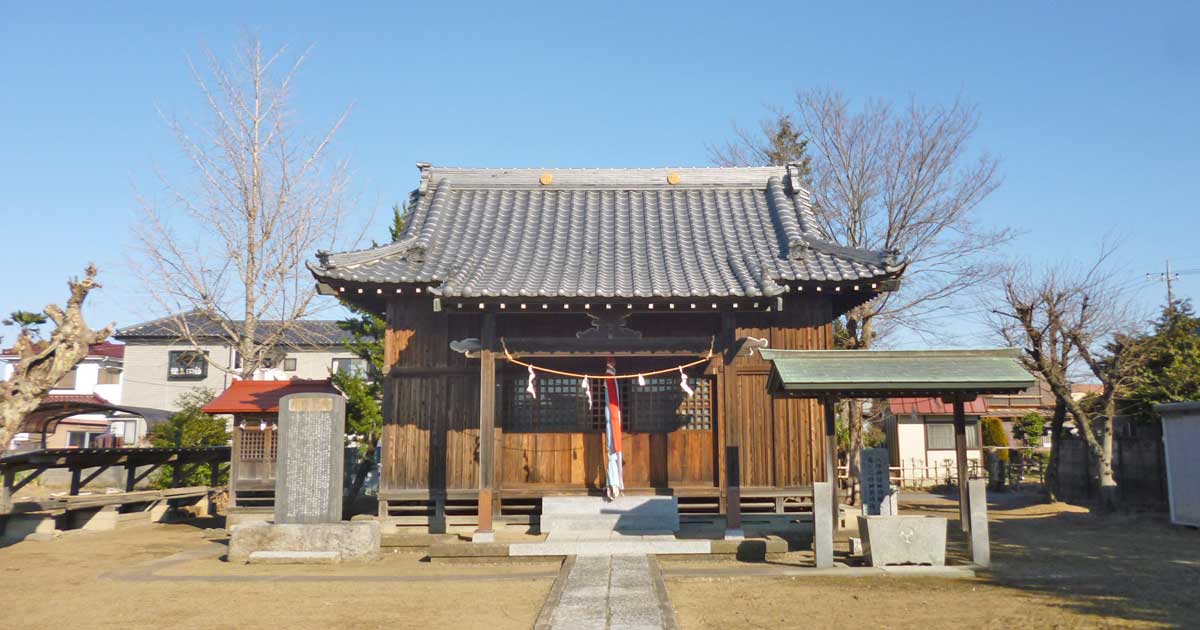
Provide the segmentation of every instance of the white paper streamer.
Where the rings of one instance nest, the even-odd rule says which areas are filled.
[[[529,365],[528,370],[528,382],[527,386],[526,391],[533,399],[537,398],[536,390],[534,386],[535,374],[533,367]]]
[[[265,432],[266,431],[268,427],[268,423],[266,421],[262,421],[260,424],[259,428],[261,432]]]
[[[689,386],[688,382],[688,378],[684,371],[680,366],[679,371],[681,375],[681,380],[680,384],[682,389],[686,392],[689,398],[693,396],[694,390]]]
[[[245,430],[246,428],[246,423],[244,419],[240,422],[239,428],[242,430]]]
[[[584,390],[586,394],[589,408],[591,407],[593,402],[591,389],[589,381],[586,376],[581,380],[581,385]]]
[[[638,384],[643,387],[646,385],[645,380],[643,375],[639,374],[638,377]]]

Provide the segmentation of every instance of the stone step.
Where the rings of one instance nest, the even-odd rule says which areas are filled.
[[[648,555],[668,554],[677,555],[710,554],[711,548],[711,540],[683,540],[671,539],[659,540],[648,538],[643,540],[570,540],[548,541],[537,543],[516,543],[509,546],[509,556],[607,556]]]
[[[249,554],[248,563],[253,564],[333,564],[339,561],[339,553],[332,551],[256,551]]]
[[[669,533],[678,531],[680,527],[678,513],[657,515],[625,514],[585,515],[542,515],[540,522],[541,532],[608,532]]]
[[[542,502],[542,515],[581,515],[624,514],[633,513],[639,515],[672,515],[678,513],[678,501],[674,496],[623,496],[611,501],[602,497],[580,496],[545,497]]]

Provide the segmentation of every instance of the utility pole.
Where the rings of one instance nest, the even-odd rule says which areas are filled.
[[[1179,279],[1181,275],[1188,275],[1200,273],[1200,268],[1195,268],[1178,271],[1172,271],[1171,262],[1169,259],[1165,261],[1165,271],[1156,273],[1146,273],[1147,280],[1156,280],[1165,282],[1167,293],[1167,307],[1169,313],[1174,313],[1174,297],[1173,282]]]

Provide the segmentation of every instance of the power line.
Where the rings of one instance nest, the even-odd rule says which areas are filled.
[[[1146,273],[1146,279],[1165,282],[1167,293],[1167,309],[1173,311],[1175,302],[1173,285],[1175,281],[1179,280],[1182,275],[1190,275],[1200,273],[1200,268],[1192,268],[1181,270],[1172,271],[1171,262],[1169,259],[1165,261],[1165,268],[1164,272],[1150,273]]]

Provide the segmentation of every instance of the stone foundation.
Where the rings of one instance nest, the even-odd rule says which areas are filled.
[[[261,521],[240,524],[232,528],[228,556],[230,562],[248,562],[253,552],[336,552],[338,562],[361,562],[376,559],[379,553],[381,540],[379,522],[361,521],[320,524],[274,524]]]
[[[877,567],[888,565],[918,565],[945,566],[947,520],[939,516],[858,516],[859,532],[862,537],[864,552],[871,565]]]

